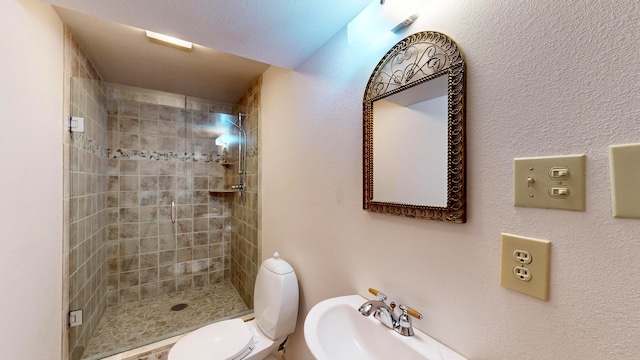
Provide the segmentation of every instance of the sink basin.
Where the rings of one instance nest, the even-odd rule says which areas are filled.
[[[368,300],[360,295],[350,295],[325,300],[315,305],[307,315],[304,325],[304,332],[305,340],[310,351],[317,360],[341,360],[410,359],[441,360],[467,360],[462,356],[415,328],[415,335],[411,337],[405,337],[386,327],[371,316],[367,317],[360,314],[357,309]]]

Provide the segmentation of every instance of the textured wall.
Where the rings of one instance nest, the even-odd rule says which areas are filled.
[[[3,327],[3,335],[0,339],[3,359],[60,359],[62,355],[63,317],[62,289],[63,179],[62,125],[63,101],[63,25],[51,7],[32,0],[11,0],[2,2],[0,29],[5,36],[0,37],[0,57],[2,61],[0,79],[0,121],[2,125],[2,140],[0,146],[2,173],[0,180],[2,203],[0,210],[0,238],[3,245],[0,254],[0,281],[3,291],[0,301],[0,323]]]
[[[413,324],[471,359],[624,359],[636,357],[640,349],[640,289],[634,276],[640,271],[638,235],[640,220],[612,219],[607,145],[640,141],[640,74],[640,37],[640,9],[636,1],[454,1],[431,2],[427,11],[406,32],[388,37],[362,51],[348,47],[344,30],[293,72],[272,67],[264,74],[262,94],[263,259],[276,250],[296,268],[302,290],[298,329],[288,344],[291,359],[310,359],[302,335],[302,322],[309,309],[324,298],[356,293],[366,295],[367,287],[376,287],[423,312],[426,318]],[[468,224],[458,225],[373,214],[361,211],[361,98],[371,70],[389,47],[406,35],[423,30],[436,30],[451,36],[462,48],[467,60]],[[566,154],[583,153],[587,156],[587,210],[583,212],[521,208],[512,206],[512,158],[517,157]],[[545,302],[499,287],[500,237],[501,231],[552,240],[550,301]]]

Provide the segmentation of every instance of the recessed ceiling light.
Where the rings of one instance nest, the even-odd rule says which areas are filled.
[[[146,30],[146,36],[150,39],[148,40],[159,42],[163,44],[172,46],[177,47],[182,50],[188,51],[192,51],[192,43],[179,39],[169,36],[153,32]]]

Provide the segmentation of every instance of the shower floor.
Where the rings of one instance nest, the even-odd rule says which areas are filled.
[[[143,301],[112,306],[107,308],[100,322],[83,355],[82,359],[92,360],[102,358],[189,331],[218,320],[236,317],[250,312],[231,283],[224,282],[173,294],[159,296],[153,299]],[[172,306],[186,304],[187,308],[177,311],[173,311]]]

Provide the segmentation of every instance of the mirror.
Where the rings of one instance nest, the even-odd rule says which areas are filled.
[[[364,210],[418,218],[462,223],[466,221],[464,153],[465,128],[464,123],[464,60],[456,43],[446,35],[436,32],[420,32],[404,39],[394,46],[380,61],[373,71],[366,88],[363,102],[364,138],[363,142]]]

